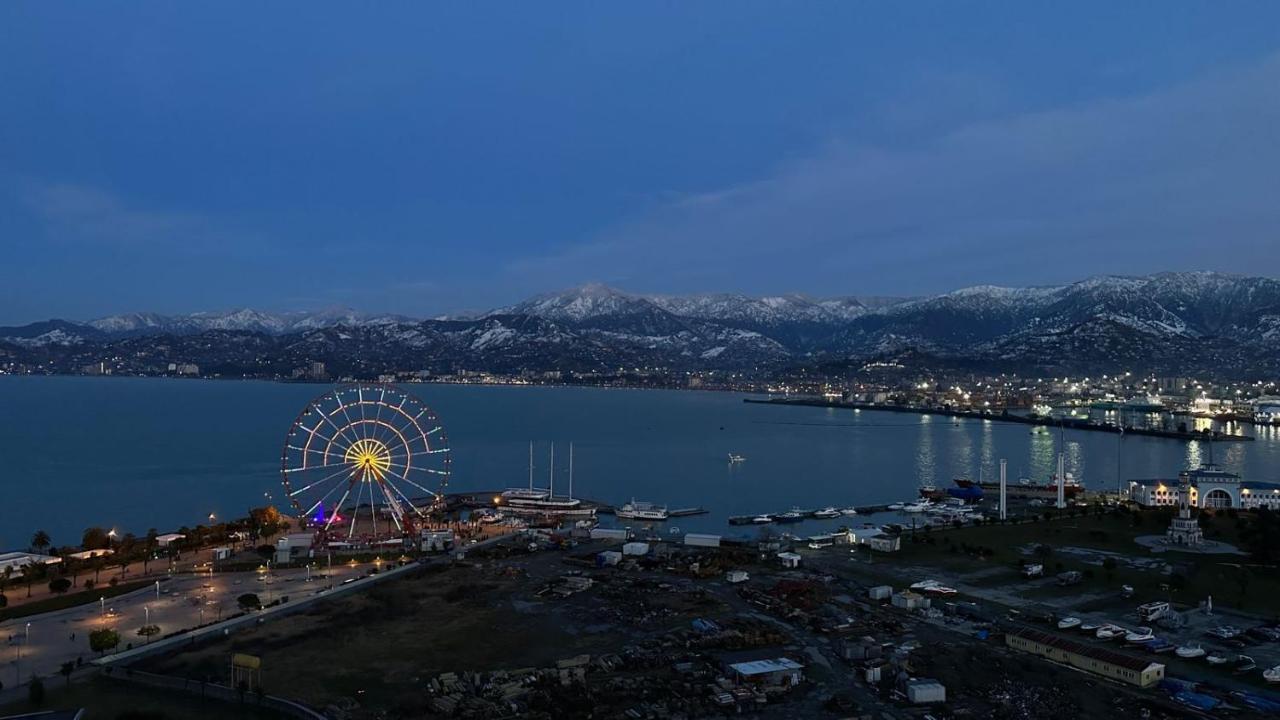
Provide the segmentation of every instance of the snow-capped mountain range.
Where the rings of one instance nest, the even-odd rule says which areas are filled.
[[[1130,277],[1103,276],[1061,286],[1020,288],[980,286],[922,298],[845,297],[817,299],[796,295],[757,297],[734,294],[663,296],[627,293],[598,284],[542,295],[504,308],[464,318],[420,320],[340,309],[311,313],[270,313],[251,310],[171,316],[142,313],[107,317],[83,323],[55,320],[0,330],[0,358],[58,366],[102,355],[106,349],[207,365],[213,357],[229,368],[240,367],[240,354],[253,354],[256,367],[318,360],[355,369],[585,370],[643,366],[676,369],[722,369],[766,373],[794,366],[847,364],[906,352],[942,365],[1046,373],[1127,369],[1246,376],[1275,372],[1280,348],[1280,280],[1199,272]]]

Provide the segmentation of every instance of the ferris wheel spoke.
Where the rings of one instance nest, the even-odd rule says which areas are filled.
[[[346,490],[330,514],[329,518],[324,527],[326,531],[336,519],[342,506],[349,495],[352,483],[349,482]]]
[[[423,486],[403,475],[391,470],[387,471],[404,482],[425,492],[432,496],[434,498],[439,498],[439,494]]]
[[[386,486],[391,488],[417,516],[421,517],[425,517],[425,514],[417,506],[413,504],[412,500],[405,495],[397,486],[390,482],[386,482]]]
[[[385,483],[379,483],[379,486],[388,503],[391,517],[395,523],[398,530],[403,532],[404,528],[401,519],[403,512],[398,503],[391,495],[388,491]]]
[[[347,465],[344,465],[334,472],[324,477],[314,481],[298,489],[288,493],[288,497],[292,498],[302,494],[318,486],[340,477],[345,473],[349,475],[356,470]]]
[[[341,481],[336,483],[330,488],[313,504],[303,513],[304,517],[309,515],[319,507],[322,507],[324,502],[330,498],[336,490],[343,487],[344,483]],[[347,475],[341,478],[349,489],[354,476],[357,470],[353,468]],[[339,510],[343,501],[339,501],[338,505],[335,510]]]

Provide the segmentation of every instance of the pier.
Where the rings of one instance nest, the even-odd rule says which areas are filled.
[[[744,403],[772,405],[820,407],[843,409],[868,410],[926,415],[939,415],[958,418],[975,419],[1066,429],[1161,438],[1188,441],[1194,440],[1220,442],[1248,442],[1256,439],[1251,436],[1229,434],[1216,431],[1185,431],[1129,427],[1103,424],[1081,419],[1056,419],[1037,416],[1014,415],[1005,411],[999,412],[938,407],[927,407],[828,400],[820,398],[775,398],[763,400],[744,397]]]

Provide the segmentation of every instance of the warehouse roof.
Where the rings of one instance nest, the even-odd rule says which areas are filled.
[[[1119,667],[1140,672],[1159,664],[1146,659],[1065,638],[1041,631],[1029,629],[1017,629],[1007,634],[1081,656],[1087,657]]]

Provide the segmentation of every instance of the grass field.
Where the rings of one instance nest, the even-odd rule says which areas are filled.
[[[1269,616],[1280,614],[1280,569],[1255,565],[1249,557],[1237,555],[1204,555],[1171,551],[1154,553],[1135,542],[1137,536],[1162,534],[1171,515],[1167,510],[1143,513],[1137,525],[1127,513],[1110,513],[1011,525],[987,525],[915,533],[915,542],[905,538],[902,551],[894,560],[906,564],[932,565],[961,573],[976,573],[973,585],[994,586],[1016,579],[1019,560],[1044,562],[1046,575],[1074,569],[1086,575],[1077,592],[1119,592],[1122,585],[1132,585],[1141,597],[1160,597],[1192,605],[1213,594],[1215,603]],[[1210,538],[1233,544],[1239,543],[1241,523],[1224,514],[1213,517],[1205,530]],[[1103,567],[1101,556],[1088,559],[1063,549],[1079,548],[1115,554],[1115,568]],[[1027,598],[1058,593],[1053,586],[1026,591]],[[1051,548],[1044,554],[1027,552],[1038,544]],[[1159,567],[1130,566],[1126,560],[1135,560]],[[1172,573],[1162,572],[1165,564],[1172,566]],[[1006,568],[1008,573],[991,571],[995,568]]]
[[[35,601],[0,610],[0,621],[60,610],[81,605],[98,602],[100,598],[111,598],[154,585],[155,580],[146,580],[119,584],[114,586],[104,584],[100,587]]]

